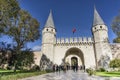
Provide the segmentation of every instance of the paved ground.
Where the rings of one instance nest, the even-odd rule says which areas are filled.
[[[88,74],[81,71],[79,71],[75,72],[71,70],[66,72],[61,71],[60,73],[58,72],[50,73],[37,76],[25,78],[26,79],[20,79],[23,80],[120,80],[120,78],[106,78],[95,76],[88,76]]]

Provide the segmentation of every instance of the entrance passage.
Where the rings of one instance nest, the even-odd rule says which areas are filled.
[[[72,57],[71,60],[71,68],[75,71],[76,70],[77,72],[78,68],[78,61],[77,57]]]
[[[84,65],[84,56],[82,52],[79,48],[72,48],[68,49],[66,53],[64,58],[64,62],[69,64],[71,66],[80,66]]]
[[[72,57],[71,60],[71,66],[78,66],[78,61],[77,57]]]

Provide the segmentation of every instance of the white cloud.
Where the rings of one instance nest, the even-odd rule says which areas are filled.
[[[35,46],[31,49],[34,51],[38,51],[41,50],[41,46]]]

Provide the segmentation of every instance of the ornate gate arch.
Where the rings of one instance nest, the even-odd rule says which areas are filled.
[[[84,61],[84,57],[83,53],[79,48],[73,47],[69,49],[66,51],[63,61],[64,59],[64,62],[69,63],[71,65],[73,64],[71,62],[73,57],[75,57],[77,60],[78,66],[84,65],[85,64]]]

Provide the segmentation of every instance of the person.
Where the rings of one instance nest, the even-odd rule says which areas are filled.
[[[64,67],[64,71],[66,74],[66,72],[67,67],[65,63]]]
[[[78,65],[76,63],[76,71],[78,71]]]
[[[82,65],[80,65],[80,70],[82,70]]]
[[[58,70],[60,73],[61,67],[61,65],[58,66]]]
[[[69,65],[67,65],[67,70],[69,70]]]
[[[83,69],[85,73],[85,65],[83,65]]]
[[[57,64],[56,66],[56,71],[58,71],[59,70],[59,66]]]
[[[74,70],[76,73],[78,69],[78,65],[76,64],[74,64]]]
[[[76,68],[74,64],[73,66],[73,70],[75,73]]]
[[[55,65],[53,65],[53,71],[55,71]]]

